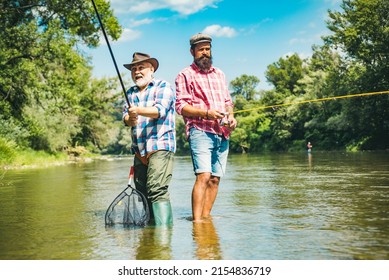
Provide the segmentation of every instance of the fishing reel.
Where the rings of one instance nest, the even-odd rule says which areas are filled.
[[[220,125],[223,126],[230,126],[230,121],[228,120],[229,112],[224,112],[226,113],[221,112],[220,115],[221,113],[224,117],[220,120]]]

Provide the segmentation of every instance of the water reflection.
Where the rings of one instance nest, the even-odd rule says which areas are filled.
[[[191,214],[190,196],[194,178],[190,157],[177,157],[171,187],[171,193],[175,224],[170,228],[151,227],[131,229],[121,227],[105,228],[104,215],[107,208],[117,194],[126,186],[129,160],[97,161],[93,163],[33,170],[8,170],[0,174],[0,237],[0,259],[216,259],[389,259],[389,153],[322,153],[315,151],[310,160],[305,152],[293,154],[230,155],[228,170],[221,183],[217,202],[214,207],[213,218],[205,223],[193,223],[186,218]]]
[[[25,171],[6,183],[7,188],[1,187],[1,199],[0,203],[2,211],[0,218],[0,234],[2,241],[0,245],[0,258],[4,258],[4,254],[9,253],[18,259],[82,259],[82,252],[78,248],[92,245],[87,228],[90,221],[84,213],[89,210],[82,191],[87,184],[82,178],[82,171],[73,166],[67,168],[65,173],[61,168],[53,168]]]
[[[172,226],[159,226],[157,227],[147,227],[141,230],[141,234],[139,244],[136,249],[136,260],[168,260],[172,259],[171,239],[172,239]]]
[[[204,260],[222,260],[222,253],[219,242],[219,238],[215,227],[212,218],[210,218],[199,222],[193,222],[193,238],[195,241],[197,246],[196,251],[196,255],[197,259]]]
[[[308,152],[310,153],[307,153],[308,161],[308,163],[309,171],[313,170],[312,169],[312,153]]]

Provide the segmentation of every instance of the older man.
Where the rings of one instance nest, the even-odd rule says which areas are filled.
[[[123,113],[123,119],[126,125],[131,126],[132,145],[132,149],[135,154],[134,161],[134,179],[136,187],[139,190],[147,197],[156,225],[167,225],[172,224],[172,212],[168,188],[172,175],[173,163],[173,159],[176,147],[175,130],[175,94],[172,88],[168,82],[162,80],[154,79],[154,72],[158,69],[159,65],[158,60],[143,53],[134,53],[132,62],[123,66],[131,71],[132,79],[135,85],[128,90],[127,94],[131,107],[125,106]]]

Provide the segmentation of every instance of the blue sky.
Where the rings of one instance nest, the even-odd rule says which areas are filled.
[[[302,58],[309,57],[312,53],[312,44],[323,45],[321,37],[330,33],[325,22],[328,18],[328,10],[339,10],[341,0],[275,0],[271,1],[253,0],[150,0],[146,1],[134,0],[111,0],[111,6],[123,29],[123,33],[120,39],[114,42],[110,41],[118,66],[127,87],[131,86],[129,71],[121,65],[131,62],[133,53],[137,51],[147,53],[159,60],[160,66],[156,73],[156,77],[167,80],[174,86],[174,81],[179,71],[191,64],[193,59],[189,51],[189,39],[194,33],[203,32],[213,37],[212,51],[214,64],[225,72],[228,82],[244,74],[257,76],[260,80],[258,89],[270,89],[271,85],[267,82],[264,74],[268,65],[278,61],[281,57],[293,53],[298,53]],[[87,52],[92,58],[93,73],[95,77],[116,76],[116,72],[107,47],[102,36],[102,46]]]

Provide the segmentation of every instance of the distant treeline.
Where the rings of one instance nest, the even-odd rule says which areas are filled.
[[[296,104],[301,101],[341,95],[389,90],[389,4],[388,0],[344,0],[339,11],[328,11],[329,19],[326,23],[331,35],[323,37],[323,44],[312,46],[313,54],[310,58],[304,59],[295,54],[280,59],[267,67],[266,78],[275,88],[271,90],[257,90],[259,78],[243,74],[230,82],[230,87],[235,103],[235,110],[247,110],[236,115],[238,127],[231,136],[231,151],[236,152],[284,151],[303,150],[309,140],[316,149],[376,150],[389,148],[389,95],[385,94],[328,101]],[[121,122],[122,94],[118,88],[117,78],[93,79],[90,62],[81,51],[80,44],[95,48],[99,41],[99,26],[90,1],[79,0],[67,1],[65,6],[62,1],[20,1],[0,0],[0,162],[12,162],[15,152],[23,150],[45,151],[54,154],[66,151],[75,154],[85,152],[121,154],[129,154],[131,142],[129,131]],[[114,39],[119,38],[122,30],[111,10],[109,2],[105,0],[96,0],[107,32]],[[177,141],[179,153],[185,153],[188,149],[182,117],[177,116]],[[274,104],[293,103],[288,106],[263,109],[255,109]]]

